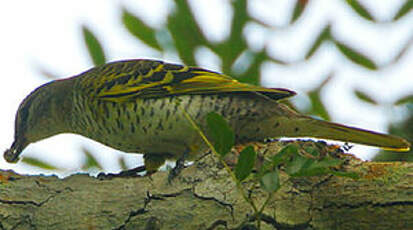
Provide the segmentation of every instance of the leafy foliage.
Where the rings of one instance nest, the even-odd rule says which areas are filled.
[[[90,56],[95,66],[101,65],[105,63],[106,63],[106,59],[104,51],[102,46],[98,39],[87,26],[83,26],[82,29],[84,41],[85,43]]]
[[[335,39],[335,43],[340,52],[345,56],[351,61],[354,63],[359,65],[365,68],[372,70],[377,70],[378,68],[378,66],[371,60],[370,59],[359,52],[350,47],[343,43],[336,40]]]
[[[271,193],[277,191],[280,187],[280,183],[278,170],[275,170],[267,173],[261,178],[260,183],[264,190]]]
[[[103,168],[98,161],[93,155],[90,150],[89,150],[84,147],[83,146],[82,151],[86,158],[84,163],[82,167],[83,170],[87,170],[94,169],[102,170]]]
[[[209,133],[214,144],[214,147],[218,153],[222,156],[225,156],[231,149],[235,142],[235,135],[234,133],[231,129],[229,125],[224,118],[216,113],[211,113],[207,115],[208,133]]]
[[[235,174],[237,181],[241,181],[245,180],[252,171],[256,158],[256,154],[253,147],[252,146],[248,146],[242,150],[239,156],[237,164],[235,168]]]
[[[370,21],[375,22],[374,18],[373,17],[365,7],[357,0],[346,0],[347,4],[360,16],[365,19]]]
[[[324,27],[324,28],[318,36],[317,38],[306,55],[305,58],[308,59],[312,57],[316,50],[326,41],[331,39],[331,25],[329,24]]]
[[[296,144],[289,144],[281,150],[274,156],[270,160],[266,159],[257,170],[255,180],[260,183],[261,187],[269,194],[267,199],[259,210],[253,199],[247,196],[241,183],[252,173],[257,158],[257,154],[252,146],[248,146],[241,151],[238,158],[237,163],[234,170],[229,167],[223,157],[227,152],[227,148],[232,148],[233,144],[223,148],[223,143],[219,143],[225,139],[226,135],[218,134],[222,132],[232,134],[229,124],[226,123],[225,119],[218,114],[213,112],[209,113],[207,117],[208,123],[207,129],[212,134],[213,142],[221,144],[212,146],[206,136],[200,128],[189,115],[184,111],[187,118],[214,153],[219,159],[236,184],[238,190],[242,195],[245,201],[251,206],[254,211],[254,215],[258,217],[257,222],[258,229],[260,229],[260,216],[262,211],[271,198],[273,193],[282,187],[280,180],[279,170],[281,169],[291,177],[318,176],[332,174],[337,176],[346,177],[357,179],[359,176],[355,173],[341,170],[338,170],[346,161],[331,156],[322,154],[316,147],[305,147],[301,150]],[[220,152],[219,148],[224,149]],[[219,127],[225,127],[222,129]],[[303,155],[301,151],[304,151]]]
[[[309,0],[297,0],[295,4],[292,16],[291,21],[290,23],[294,23],[302,14],[306,8],[309,2]]]
[[[307,112],[309,114],[318,116],[326,120],[331,120],[330,116],[321,98],[321,92],[328,83],[332,78],[332,76],[329,76],[316,88],[307,93],[309,97],[311,102],[311,106]]]
[[[57,170],[57,167],[54,166],[41,160],[37,158],[29,157],[25,156],[27,157],[22,158],[22,162],[31,166],[37,167],[42,169],[51,170]]]
[[[142,20],[135,16],[127,10],[123,8],[122,15],[122,22],[123,24],[129,32],[137,38],[141,40],[146,44],[151,47],[159,51],[161,51],[161,47],[158,42],[156,38],[156,30],[146,25]]]
[[[413,7],[413,0],[406,0],[404,4],[401,6],[399,10],[395,15],[393,19],[394,20],[398,20],[406,15],[411,12],[411,11]]]
[[[363,92],[364,91],[358,90],[354,90],[354,95],[355,93],[356,97],[360,99],[360,100],[370,104],[377,105],[378,103],[377,101],[370,96]]]
[[[266,25],[249,13],[248,6],[252,2],[245,0],[231,1],[233,15],[229,30],[229,35],[225,40],[218,42],[210,42],[205,35],[205,31],[195,17],[194,12],[187,0],[175,0],[174,11],[167,18],[167,23],[160,28],[155,28],[147,25],[142,17],[134,14],[126,8],[122,9],[121,19],[123,25],[128,32],[148,46],[160,52],[167,52],[161,44],[161,38],[168,38],[180,59],[187,65],[196,65],[195,51],[200,47],[207,47],[221,59],[223,72],[241,81],[255,84],[259,84],[263,64],[269,62],[285,65],[290,63],[283,60],[274,58],[268,54],[268,50],[254,51],[249,47],[246,41],[247,35],[243,32],[247,24],[251,22],[257,23],[265,26],[269,29],[276,31],[276,28]],[[331,33],[336,25],[327,23],[310,47],[303,60],[309,60],[325,42],[333,42],[336,46],[338,51],[344,55],[347,59],[363,68],[371,70],[377,70],[381,69],[373,60],[345,43],[341,42],[339,37]],[[105,58],[102,46],[91,30],[84,26],[83,28],[84,38],[91,57],[95,65],[103,63]],[[308,92],[311,99],[311,106],[306,110],[312,115],[316,115],[326,119],[330,119],[328,112],[323,103],[318,87]],[[344,3],[360,17],[373,23],[379,23],[371,14],[371,9],[366,8],[360,0],[345,0]],[[293,7],[290,22],[291,27],[295,26],[295,22],[301,18],[304,11],[308,10],[309,0],[296,0]],[[394,16],[392,21],[396,21],[410,13],[413,6],[413,0],[406,0]],[[245,70],[241,72],[234,71],[240,55],[246,53],[250,55],[251,62]],[[390,64],[393,64],[405,54],[406,49],[412,45],[408,43]],[[372,100],[366,100],[366,94],[361,91],[354,91],[355,95],[361,100],[372,102]]]
[[[337,51],[350,61],[367,70],[378,71],[382,68],[397,63],[407,52],[413,43],[413,39],[402,47],[399,53],[386,66],[377,64],[374,57],[369,57],[351,46],[352,41],[342,42],[342,38],[333,32],[340,25],[327,21],[318,35],[310,45],[304,56],[303,60],[297,60],[293,64],[280,58],[275,58],[273,53],[269,54],[269,44],[265,44],[261,50],[253,50],[247,43],[248,34],[244,33],[246,26],[250,23],[255,23],[264,26],[268,32],[264,40],[268,40],[273,32],[277,32],[278,28],[265,24],[250,13],[249,5],[254,4],[252,0],[239,0],[230,2],[232,13],[228,37],[218,42],[212,42],[207,39],[206,31],[195,18],[196,13],[191,7],[188,0],[174,0],[174,12],[167,16],[167,23],[156,28],[146,24],[142,16],[133,14],[131,10],[123,7],[121,15],[121,25],[133,36],[149,47],[163,54],[173,51],[186,65],[197,65],[195,53],[198,48],[205,47],[209,49],[220,59],[222,66],[222,72],[244,82],[259,84],[263,65],[267,63],[275,63],[279,65],[293,65],[297,62],[310,62],[319,49],[324,44],[333,44],[337,47]],[[309,90],[308,94],[311,104],[303,110],[311,115],[315,115],[327,120],[331,119],[328,110],[325,106],[322,91],[330,79],[327,75],[321,84]],[[107,61],[104,47],[89,27],[82,26],[83,38],[92,61],[96,66]],[[343,3],[359,17],[373,24],[380,24],[379,20],[374,18],[372,9],[367,8],[361,0],[344,0]],[[304,12],[311,10],[310,1],[306,0],[296,0],[293,4],[290,20],[285,27],[292,28],[298,25],[298,21],[303,18]],[[395,13],[390,22],[386,22],[386,27],[411,14],[413,6],[413,0],[406,0]],[[376,100],[361,90],[353,90],[354,95],[360,100],[368,103],[380,105]],[[408,97],[398,99],[396,104],[406,106],[412,99]],[[248,54],[251,63],[246,64],[238,61],[242,54]],[[226,152],[229,147],[216,147],[221,151]],[[243,72],[236,71],[240,64],[243,68]],[[164,40],[168,42],[168,50],[165,49]]]
[[[196,65],[195,56],[194,56],[196,48],[207,43],[205,38],[201,31],[201,29],[195,19],[193,14],[187,1],[183,0],[176,0],[176,8],[174,13],[169,16],[168,20],[167,27],[170,32],[174,42],[178,54],[185,64],[189,65],[194,66]]]
[[[412,103],[413,105],[413,93],[412,95],[408,95],[399,99],[395,102],[395,105],[401,105],[409,103]]]

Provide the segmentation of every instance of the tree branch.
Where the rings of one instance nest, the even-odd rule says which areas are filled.
[[[213,156],[210,154],[203,157],[187,168],[169,185],[166,172],[158,172],[150,177],[99,179],[82,174],[73,175],[64,179],[60,179],[54,176],[32,176],[18,175],[11,171],[0,171],[0,229],[232,229],[255,224],[251,208],[242,198],[227,173]],[[346,169],[360,173],[360,180],[334,176],[304,177],[287,180],[284,174],[281,179],[285,184],[274,196],[265,209],[261,217],[263,229],[406,229],[413,224],[413,164],[398,162],[389,163],[363,162],[349,155],[339,155],[349,160]],[[242,183],[259,208],[268,196],[252,178]],[[262,155],[277,153],[285,143],[275,142],[266,145],[258,151]]]

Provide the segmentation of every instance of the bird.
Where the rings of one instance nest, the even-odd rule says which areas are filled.
[[[409,151],[410,143],[403,138],[395,136],[321,120],[301,114],[290,108],[281,101],[295,95],[294,91],[281,88],[268,88],[240,82],[224,74],[198,67],[167,63],[159,60],[143,59],[131,59],[112,62],[95,67],[75,76],[51,81],[37,88],[22,101],[16,114],[14,140],[10,148],[4,152],[4,159],[11,163],[18,162],[19,156],[28,145],[61,133],[75,133],[127,153],[143,153],[145,170],[154,173],[167,160],[194,160],[199,154],[208,150],[208,146],[194,127],[185,116],[186,113],[203,130],[208,129],[206,118],[209,113],[217,113],[225,119],[235,134],[235,144],[240,145],[250,142],[259,142],[267,138],[290,137],[306,137],[347,142],[377,147],[397,151]]]

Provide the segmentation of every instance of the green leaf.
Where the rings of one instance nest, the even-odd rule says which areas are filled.
[[[291,176],[297,177],[306,176],[316,176],[325,175],[331,173],[332,170],[329,168],[334,167],[340,165],[344,162],[342,161],[344,160],[327,157],[320,160],[314,160],[309,158],[305,158],[307,159],[306,161],[302,160],[299,161],[299,164],[295,163],[297,164],[296,168],[300,168],[291,173],[288,174]]]
[[[54,80],[59,79],[59,75],[60,75],[46,67],[41,65],[37,65],[36,68],[38,73],[43,77],[49,80]]]
[[[235,167],[235,175],[238,181],[242,181],[246,179],[250,174],[251,173],[255,163],[256,158],[256,154],[254,149],[252,146],[248,146],[242,150],[238,158],[238,161]]]
[[[247,43],[243,34],[244,28],[246,25],[251,19],[248,13],[248,4],[247,0],[239,0],[235,1],[231,1],[232,8],[234,13],[232,18],[229,37],[223,42],[217,45],[209,47],[222,58],[222,67],[223,73],[231,73],[231,69],[234,63],[237,59],[244,51],[248,49]]]
[[[279,175],[278,170],[274,170],[274,171],[266,173],[261,179],[260,181],[262,188],[268,192],[273,192],[277,191],[280,187]]]
[[[122,12],[122,22],[123,24],[129,32],[137,38],[142,41],[147,45],[157,50],[161,51],[162,49],[158,42],[156,38],[156,29],[152,28],[147,25],[140,19],[125,9],[123,9]]]
[[[321,100],[320,91],[318,90],[316,91],[311,91],[308,95],[312,104],[312,108],[313,106],[311,113],[319,116],[325,120],[329,120],[331,119],[326,108]]]
[[[391,64],[395,64],[405,56],[413,45],[413,36],[411,36],[409,40],[405,45],[398,53],[387,65]]]
[[[336,40],[334,42],[341,53],[353,62],[366,68],[372,70],[377,70],[378,68],[376,64],[371,60],[365,56],[351,48],[344,44]]]
[[[31,166],[37,167],[42,169],[51,170],[55,170],[58,168],[47,163],[36,158],[30,157],[23,157],[22,160],[22,162],[27,164]]]
[[[332,75],[330,75],[316,88],[309,92],[308,93],[309,98],[311,102],[311,107],[308,113],[314,115],[318,116],[328,121],[332,119],[331,118],[324,104],[321,99],[321,92],[322,90],[332,78]]]
[[[92,32],[92,31],[85,26],[82,26],[82,30],[84,41],[88,50],[90,56],[95,66],[101,65],[107,62],[106,61],[106,60],[104,51],[101,44],[97,38]]]
[[[411,11],[413,7],[413,0],[407,0],[400,8],[398,12],[395,15],[393,19],[393,20],[397,20],[404,16],[410,12],[411,12]]]
[[[214,112],[212,112],[207,115],[207,117],[208,133],[213,141],[215,150],[222,156],[225,156],[231,149],[234,145],[235,141],[235,137],[234,133],[229,125],[225,119],[220,115]]]
[[[308,168],[315,160],[296,154],[291,161],[287,163],[285,170],[285,172],[291,176],[298,174],[298,173],[304,169]]]
[[[304,149],[306,153],[311,155],[312,156],[317,157],[321,155],[320,151],[317,149],[311,146],[307,146],[309,147],[304,147]]]
[[[308,59],[312,57],[315,52],[316,52],[323,42],[328,40],[331,39],[331,26],[329,23],[321,32],[308,52],[305,57],[305,59]]]
[[[168,17],[168,21],[167,26],[169,30],[179,56],[186,65],[192,66],[196,66],[195,54],[195,49],[200,46],[204,46],[209,47],[209,44],[202,33],[201,29],[196,21],[194,16],[187,1],[185,0],[175,0],[176,8],[175,6],[176,11]]]
[[[298,149],[297,145],[293,144],[289,144],[282,149],[275,155],[272,158],[273,165],[276,167],[284,162],[287,158],[288,157],[295,154],[298,154]]]
[[[102,167],[98,162],[96,159],[88,149],[84,148],[82,148],[82,151],[85,155],[86,159],[82,167],[82,169],[87,170],[93,168],[95,168],[101,170],[102,168]]]
[[[119,157],[118,162],[122,171],[128,170],[128,168],[126,164],[125,158],[123,157]]]
[[[359,90],[354,90],[354,94],[355,94],[357,98],[363,101],[371,104],[376,105],[378,104],[377,101],[376,101],[371,97],[363,92]]]
[[[258,53],[254,53],[253,59],[251,64],[247,70],[243,73],[241,75],[234,77],[241,82],[247,83],[255,85],[259,85],[260,79],[261,64],[268,59],[267,55],[265,51],[263,51]]]
[[[408,103],[413,103],[413,93],[412,95],[408,95],[399,99],[395,102],[395,105],[400,105]]]
[[[293,11],[292,17],[290,22],[291,24],[293,23],[301,16],[308,4],[309,0],[297,0]]]
[[[370,21],[376,22],[372,16],[364,6],[360,4],[361,3],[357,0],[346,0],[347,4],[359,15],[364,18]]]

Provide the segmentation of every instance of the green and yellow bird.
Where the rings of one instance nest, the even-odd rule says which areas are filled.
[[[30,144],[60,133],[74,133],[87,137],[124,152],[144,154],[145,165],[148,172],[153,172],[168,159],[179,159],[184,156],[190,159],[209,148],[185,116],[184,110],[202,129],[206,129],[206,115],[213,111],[222,115],[228,122],[236,134],[236,145],[276,137],[309,137],[355,143],[399,151],[408,151],[411,144],[402,138],[315,119],[298,113],[276,101],[295,95],[293,91],[277,88],[266,88],[239,82],[226,75],[200,68],[165,63],[161,61],[140,59],[113,62],[91,69],[74,77],[50,82],[37,88],[23,100],[17,112],[15,123],[15,138],[11,148],[3,154],[7,162],[16,162],[22,151]]]

